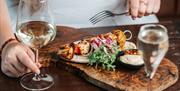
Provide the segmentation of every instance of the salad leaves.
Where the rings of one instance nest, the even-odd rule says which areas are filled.
[[[101,67],[104,69],[109,70],[115,70],[116,65],[115,64],[116,56],[119,51],[120,51],[118,46],[117,43],[113,42],[115,41],[110,41],[108,38],[107,42],[108,41],[108,43],[103,41],[107,41],[105,40],[103,40],[101,39],[102,42],[98,44],[98,48],[97,45],[93,45],[94,46],[95,46],[93,53],[88,56],[89,61],[89,65],[93,66],[94,64],[97,69],[99,65]],[[97,40],[96,43],[97,44]]]

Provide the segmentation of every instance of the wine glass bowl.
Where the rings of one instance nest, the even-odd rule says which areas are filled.
[[[140,28],[140,31],[138,35],[137,44],[138,49],[140,50],[143,56],[143,58],[145,66],[145,71],[147,75],[148,78],[152,79],[158,67],[165,55],[168,50],[169,44],[168,36],[167,31],[167,30],[164,26],[160,25],[157,25],[151,24],[149,25],[145,25]]]
[[[48,43],[54,39],[56,32],[55,33],[55,28],[52,24],[48,24],[48,22],[40,21],[28,21],[30,22],[22,23],[23,24],[17,27],[16,35],[19,40],[20,41],[25,44],[32,48],[38,49],[42,47],[43,46],[47,45]]]
[[[35,53],[35,62],[38,63],[38,50],[42,47],[46,45],[54,39],[56,35],[56,29],[53,18],[52,17],[50,9],[49,11],[48,0],[20,0],[19,7],[18,5],[18,10],[17,21],[16,30],[15,34],[18,40],[25,45],[29,46]],[[51,87],[54,83],[53,77],[48,74],[44,74],[44,76],[34,73],[29,73],[25,75],[20,79],[21,86],[28,90],[37,90],[37,91],[41,90],[45,90]]]

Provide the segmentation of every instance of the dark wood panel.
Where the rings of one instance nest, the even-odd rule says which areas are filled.
[[[157,14],[159,17],[163,17],[174,16],[176,13],[176,0],[161,0],[161,7],[159,13]]]
[[[178,0],[178,5],[177,9],[178,7],[177,11],[179,18],[180,16],[180,0]]]

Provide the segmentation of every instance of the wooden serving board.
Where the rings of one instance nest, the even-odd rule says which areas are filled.
[[[146,78],[145,71],[144,73],[144,68],[142,68],[138,70],[129,70],[124,67],[122,67],[115,70],[117,71],[108,71],[100,69],[97,69],[86,64],[81,64],[66,62],[60,62],[59,65],[61,66],[63,65],[66,70],[75,74],[83,78],[89,82],[104,89],[111,91],[113,90],[134,91],[147,91],[148,81]],[[153,91],[161,91],[167,88],[175,83],[178,79],[178,71],[176,65],[173,64],[170,60],[166,59],[164,59],[160,65],[151,83]]]
[[[96,69],[93,67],[86,64],[80,64],[68,62],[61,59],[55,54],[58,50],[58,47],[63,44],[73,42],[73,41],[81,39],[89,34],[83,31],[83,32],[72,28],[64,27],[58,27],[60,28],[58,31],[56,39],[50,44],[49,45],[42,49],[40,55],[44,62],[44,59],[48,60],[52,60],[52,56],[57,62],[57,65],[61,66],[61,68],[63,68],[68,71],[73,73],[83,78],[87,81],[93,84],[102,88],[110,91],[115,90],[134,91],[147,91],[148,82],[145,76],[144,68],[142,68],[138,70],[131,70],[124,68],[126,67],[121,67],[117,69],[115,70],[117,71],[108,71],[100,69]],[[172,85],[177,81],[179,76],[178,73],[178,69],[176,65],[169,60],[164,58],[157,71],[157,72],[154,77],[151,84],[152,84],[153,91],[161,91],[167,88]],[[51,54],[53,55],[48,55]]]

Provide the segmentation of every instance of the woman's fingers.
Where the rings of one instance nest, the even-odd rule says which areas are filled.
[[[37,63],[37,66],[40,68],[43,66],[39,63]]]
[[[137,18],[139,10],[139,0],[129,0],[130,9],[130,13],[133,18]]]
[[[23,65],[20,61],[19,63],[19,59],[15,58],[17,59],[13,61],[15,62],[11,64],[18,72],[22,74],[26,73],[27,67],[26,69],[25,65]]]
[[[139,6],[139,10],[138,15],[139,18],[144,16],[146,12],[147,4],[147,0],[140,0]]]
[[[149,14],[152,14],[153,13],[154,5],[155,7],[154,3],[155,5],[155,0],[149,0],[146,2],[148,2],[147,6],[147,10],[145,11]]]
[[[15,67],[13,65],[9,65],[8,68],[11,70],[9,70],[12,74],[13,75],[17,77],[18,77],[22,74],[21,73],[17,71]]]
[[[32,61],[36,63],[36,64],[40,69],[41,65],[39,62],[35,62],[35,58],[35,54],[33,52],[29,47],[25,46],[25,49],[28,51],[26,51],[28,55],[31,59],[32,60],[34,60]]]
[[[28,56],[32,59],[30,60],[33,60],[33,63],[34,61],[38,67],[39,69],[41,66],[42,65],[38,62],[35,62],[35,57],[35,56],[32,50],[27,47],[27,52]]]
[[[2,72],[9,76],[14,77],[18,77],[20,73],[20,72],[16,70],[12,64],[16,63],[15,60],[16,60],[16,56],[11,54],[13,54],[13,52],[11,52],[7,55],[4,55],[2,58],[1,64],[1,68]]]
[[[23,47],[25,51],[26,50],[27,53],[32,60],[35,61],[35,56],[33,52],[28,46],[24,45]]]
[[[128,7],[130,15],[131,15],[133,19],[139,17],[139,18],[145,16],[155,13],[157,13],[158,12],[160,8],[161,0],[128,0],[128,3],[129,7]]]
[[[12,65],[6,65],[5,69],[7,67],[9,69],[4,72],[9,76],[14,77],[19,77],[21,73],[16,70]]]
[[[2,72],[9,76],[13,77],[17,77],[22,75],[28,72],[30,72],[30,70],[39,74],[40,72],[39,68],[39,64],[35,64],[34,59],[35,59],[34,57],[34,53],[27,47],[23,45],[18,42],[12,42],[8,44],[4,49],[2,53],[2,54],[1,58],[2,56],[1,66]]]
[[[28,55],[26,52],[22,52],[24,53],[17,55],[17,56],[22,64],[23,64],[34,72],[38,74],[40,74],[40,70],[39,69],[35,63],[33,60],[32,62],[32,60]],[[23,54],[23,55],[22,56],[22,54]]]
[[[158,12],[160,8],[161,0],[155,0],[154,4],[153,13],[157,13]]]

